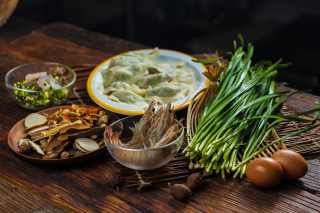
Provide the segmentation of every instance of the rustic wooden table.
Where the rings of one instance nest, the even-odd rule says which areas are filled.
[[[113,55],[130,50],[144,48],[146,46],[88,31],[71,25],[60,23],[54,23],[34,31],[30,34],[4,45],[0,46],[0,76],[1,80],[0,115],[0,212],[66,212],[71,211],[82,212],[198,212],[320,212],[320,180],[319,176],[320,166],[317,151],[305,156],[309,165],[309,171],[305,177],[296,181],[283,181],[277,186],[271,189],[260,189],[254,186],[245,178],[241,180],[235,180],[228,176],[227,181],[223,181],[219,175],[206,179],[206,185],[202,190],[194,194],[190,200],[185,203],[175,200],[170,194],[170,189],[166,183],[157,185],[142,192],[132,189],[128,190],[123,185],[119,191],[110,189],[103,184],[102,175],[112,160],[108,152],[83,164],[61,167],[51,167],[32,165],[15,157],[7,144],[7,137],[10,130],[15,123],[28,115],[30,111],[22,108],[14,102],[6,91],[6,87],[4,81],[5,75],[12,67],[31,62],[52,61],[71,66],[82,64],[98,64]],[[87,94],[85,83],[90,70],[77,70],[78,79],[75,88],[75,92],[66,103],[75,103],[94,104]],[[319,97],[304,93],[293,96],[285,103],[287,107],[295,111],[302,111],[310,109],[314,106],[315,99]],[[186,111],[180,111],[179,116],[185,116]],[[288,89],[279,86],[277,90]],[[206,55],[196,57],[206,57]]]

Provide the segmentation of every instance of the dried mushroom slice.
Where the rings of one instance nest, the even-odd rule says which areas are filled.
[[[29,140],[29,142],[33,149],[37,151],[39,154],[44,155],[45,155],[45,154],[38,144],[35,143]]]
[[[64,134],[62,135],[61,136],[61,140],[62,138],[65,139],[74,139],[84,137],[90,137],[92,135],[99,135],[104,133],[104,129],[106,128],[102,127],[95,127],[93,128],[92,128],[86,131],[77,133]],[[64,135],[65,135],[67,136],[65,137]]]
[[[88,152],[87,151],[81,147],[78,143],[74,142],[73,147],[75,149],[80,151],[84,153]]]
[[[103,124],[108,125],[109,117],[106,115],[104,115],[100,117],[98,121],[98,126],[101,126]]]
[[[59,145],[53,148],[54,153],[56,153],[58,155],[65,150],[68,145],[69,147],[70,141],[65,141],[63,142]]]
[[[32,136],[36,134],[40,134],[39,133],[41,134],[41,132],[49,129],[49,126],[43,126],[36,128],[28,132],[29,135]]]
[[[77,138],[75,141],[77,147],[80,148],[80,147],[86,151],[87,152],[95,151],[96,150],[100,148],[100,147],[94,140],[87,138]]]
[[[73,125],[75,123],[79,123],[82,121],[76,121],[73,123],[68,123],[61,125],[57,126],[54,128],[47,131],[42,132],[40,133],[44,136],[48,136],[52,134],[54,134],[58,132],[59,132],[60,129],[70,125]]]
[[[71,133],[78,132],[92,128],[88,125],[87,125],[80,123],[74,123],[71,125],[67,126],[60,129],[59,130],[60,134]]]
[[[36,113],[32,113],[30,114],[25,118],[24,123],[26,130],[27,130],[41,126],[47,123],[47,118],[43,115]]]
[[[60,134],[58,133],[54,135],[52,139],[44,149],[43,151],[48,152],[48,151],[52,151],[53,149],[54,148],[60,145],[64,140],[60,140],[59,138]]]

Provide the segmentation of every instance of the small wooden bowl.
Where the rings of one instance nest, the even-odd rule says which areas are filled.
[[[16,156],[28,162],[36,164],[47,165],[68,165],[82,162],[93,158],[107,151],[106,146],[102,145],[99,149],[79,156],[66,158],[62,159],[43,159],[43,156],[39,154],[34,150],[29,153],[22,153],[18,146],[19,140],[27,136],[27,132],[25,132],[24,119],[22,119],[13,126],[9,133],[8,138],[8,144],[11,149]],[[110,124],[120,119],[116,114],[105,110],[106,114],[108,115]],[[50,115],[59,110],[60,106],[55,107],[36,112],[39,113],[45,113]],[[85,107],[91,107],[90,105]]]

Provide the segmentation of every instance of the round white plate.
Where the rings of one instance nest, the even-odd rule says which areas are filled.
[[[112,57],[103,62],[94,69],[91,73],[88,79],[87,84],[87,90],[89,95],[95,103],[108,110],[117,113],[125,115],[134,115],[143,114],[145,109],[140,107],[126,104],[118,103],[110,100],[100,92],[98,88],[98,84],[103,82],[103,78],[100,71],[108,67],[110,62],[113,58],[125,54],[123,53]],[[194,72],[194,77],[196,82],[199,82],[199,85],[195,91],[188,96],[178,101],[172,103],[172,106],[174,106],[174,110],[178,110],[187,107],[194,95],[202,89],[209,83],[206,77],[201,74],[205,71],[207,71],[207,69],[203,64],[194,62],[191,60],[196,58],[191,56],[177,51],[162,49],[160,49],[160,56],[156,56],[156,62],[165,62],[169,63],[181,61],[185,61],[185,69],[189,69],[188,68]],[[142,50],[138,50],[134,51],[144,54],[148,54],[151,53],[153,49],[144,49]]]

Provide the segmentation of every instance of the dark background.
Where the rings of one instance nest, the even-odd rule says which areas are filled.
[[[233,40],[237,39],[237,34],[241,33],[245,41],[253,43],[255,50],[253,62],[264,59],[274,62],[281,58],[286,62],[293,62],[291,67],[280,70],[277,80],[279,82],[288,82],[289,86],[299,89],[312,89],[311,93],[320,95],[319,83],[320,73],[318,64],[320,53],[320,12],[320,1],[314,0],[297,1],[283,0],[179,0],[66,0],[20,0],[17,7],[9,21],[0,30],[8,28],[10,22],[23,20],[26,25],[38,26],[58,21],[66,22],[81,27],[155,47],[177,50],[191,54],[202,53],[214,53],[217,49],[220,55],[233,50]]]

